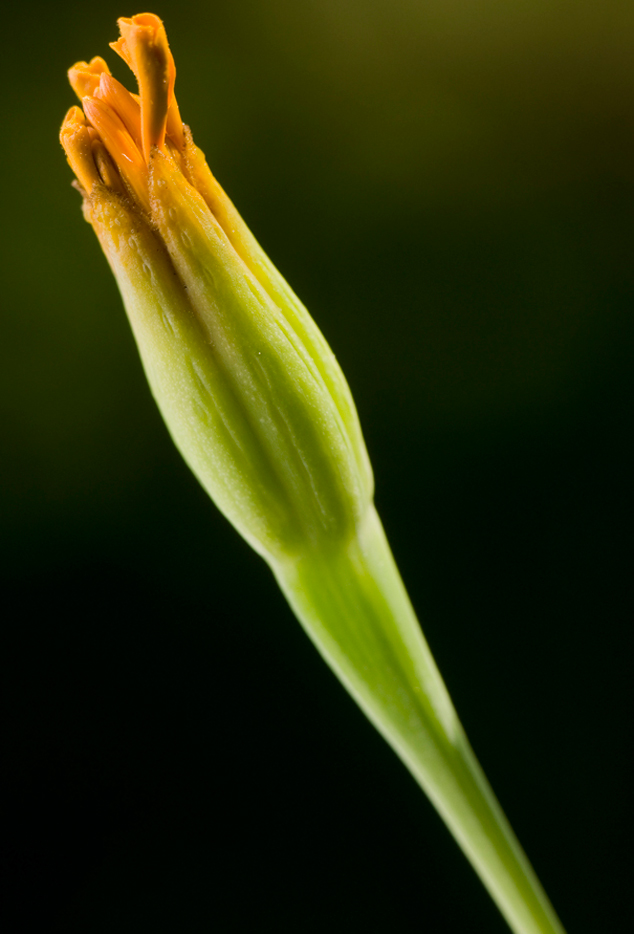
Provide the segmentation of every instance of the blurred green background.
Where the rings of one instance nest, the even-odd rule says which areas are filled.
[[[376,473],[378,506],[415,605],[476,752],[570,934],[631,928],[631,596],[634,127],[634,4],[620,0],[471,0],[188,0],[158,3],[177,60],[180,109],[214,170],[267,251],[306,303],[338,356],[355,395]],[[4,930],[86,932],[197,931],[500,932],[507,930],[471,870],[408,774],[338,686],[294,621],[266,568],[217,513],[175,452],[149,394],[113,279],[81,210],[56,133],[73,98],[64,71],[76,60],[104,54],[120,79],[130,82],[106,44],[116,37],[116,18],[140,9],[63,2],[12,4],[3,12],[2,283],[0,515],[4,604],[0,657],[3,696],[1,874],[6,884]]]

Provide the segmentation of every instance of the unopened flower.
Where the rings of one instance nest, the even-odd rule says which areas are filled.
[[[175,67],[162,22],[151,13],[118,20],[122,37],[111,46],[128,63],[138,82],[139,96],[131,94],[111,75],[103,58],[78,63],[69,70],[70,82],[83,104],[68,111],[60,136],[84,200],[84,216],[92,224],[118,282],[154,395],[176,444],[210,495],[249,542],[269,560],[282,560],[308,548],[350,538],[366,514],[372,499],[372,476],[353,400],[336,360],[305,308],[265,255],[209,169],[188,128],[182,123],[174,94]]]
[[[133,95],[114,79],[102,58],[76,64],[68,74],[84,108],[70,108],[60,135],[83,198],[84,215],[94,228],[118,282],[152,390],[176,444],[215,502],[272,568],[293,609],[325,659],[423,787],[460,844],[516,934],[563,934],[563,929],[512,832],[468,744],[409,601],[372,502],[372,474],[351,394],[333,355],[310,316],[261,249],[212,174],[181,119],[174,95],[175,68],[161,21],[151,13],[118,20],[122,37],[112,46],[136,75],[140,94]]]

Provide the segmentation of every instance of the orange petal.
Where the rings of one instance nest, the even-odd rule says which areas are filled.
[[[134,73],[134,67],[124,38],[122,36],[114,42],[109,43],[109,45],[123,60]]]
[[[70,165],[85,193],[89,195],[95,184],[102,182],[92,155],[92,134],[86,124],[84,114],[78,106],[72,106],[64,119],[60,132],[60,140],[65,151]]]
[[[175,97],[172,93],[172,98],[168,110],[167,118],[166,133],[181,151],[184,149],[185,141],[185,137],[183,128],[183,124]]]
[[[139,102],[123,85],[110,75],[102,74],[98,88],[93,96],[103,101],[119,116],[140,151],[142,147],[141,134],[141,110]]]
[[[123,122],[109,106],[100,99],[87,97],[82,101],[86,116],[97,131],[102,141],[124,180],[128,183],[134,194],[144,207],[149,211],[149,199],[147,189],[147,169],[143,158]]]
[[[103,58],[96,56],[90,62],[80,61],[70,68],[68,72],[68,76],[71,86],[80,100],[87,96],[92,96],[99,85],[101,75],[111,75],[107,64]]]
[[[167,41],[165,30],[161,20],[153,14],[140,14],[131,18],[119,18],[118,23],[124,43],[120,53],[129,57],[129,63],[138,80],[141,104],[141,132],[145,161],[149,162],[152,146],[163,148],[166,130],[168,109],[172,99],[175,76],[175,66]]]

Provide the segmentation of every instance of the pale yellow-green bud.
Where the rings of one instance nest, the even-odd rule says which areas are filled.
[[[174,65],[161,22],[149,13],[120,21],[123,37],[114,47],[132,67],[140,84],[138,100],[111,77],[102,59],[75,65],[68,74],[82,99],[84,113],[74,107],[67,116],[60,135],[83,192],[85,216],[95,230],[116,277],[154,396],[177,446],[215,502],[253,547],[269,560],[283,561],[311,549],[342,543],[354,536],[372,501],[372,475],[350,391],[335,358],[308,313],[261,250],[209,170],[188,129],[181,124],[173,95]]]

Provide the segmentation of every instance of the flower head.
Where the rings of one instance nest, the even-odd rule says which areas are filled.
[[[372,476],[353,401],[337,362],[309,314],[268,259],[210,171],[187,126],[182,123],[174,92],[176,69],[161,19],[151,13],[118,20],[121,36],[112,46],[130,67],[138,82],[138,94],[132,94],[112,76],[102,57],[75,64],[68,77],[83,106],[70,108],[61,130],[61,140],[83,197],[84,215],[94,229],[116,277],[154,395],[176,444],[212,498],[250,543],[270,561],[289,559],[309,547],[320,547],[350,537],[366,515],[372,496]]]

